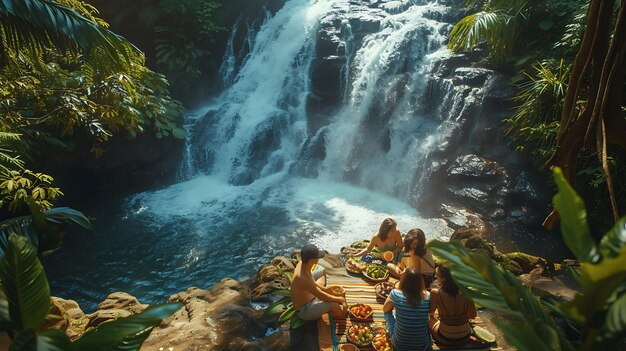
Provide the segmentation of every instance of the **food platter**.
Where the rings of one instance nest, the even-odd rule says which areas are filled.
[[[370,346],[372,341],[374,338],[374,332],[372,328],[367,324],[357,323],[359,324],[353,324],[348,330],[346,334],[347,340],[352,343],[358,346],[366,347]]]
[[[376,351],[390,351],[392,350],[391,343],[389,336],[389,334],[385,331],[387,330],[384,330],[380,332],[379,331],[375,331],[375,335],[371,343],[373,347]]]
[[[350,306],[348,309],[349,313],[351,316],[351,318],[356,320],[363,321],[367,320],[371,318],[373,314],[373,310],[372,307],[366,304],[357,304]]]
[[[361,274],[362,270],[366,268],[366,263],[357,258],[353,257],[350,257],[346,262],[345,266],[347,271],[351,273],[357,274]]]
[[[363,271],[363,275],[368,279],[374,282],[381,282],[386,281],[389,277],[389,272],[384,266],[373,264],[369,264]]]
[[[385,300],[386,300],[390,293],[393,288],[396,285],[390,282],[379,282],[381,283],[377,283],[374,287],[375,292],[378,298]]]

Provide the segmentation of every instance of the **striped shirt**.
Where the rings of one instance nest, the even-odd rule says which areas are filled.
[[[395,328],[391,340],[394,350],[400,351],[407,350],[416,351],[429,350],[433,347],[428,326],[429,313],[430,293],[427,292],[425,299],[421,301],[416,308],[412,308],[401,290],[393,289],[390,294],[390,298],[395,306]]]

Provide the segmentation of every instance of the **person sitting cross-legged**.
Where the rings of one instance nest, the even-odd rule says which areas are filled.
[[[429,313],[430,293],[425,289],[424,282],[420,273],[415,267],[409,267],[402,274],[398,289],[393,289],[389,295],[383,306],[384,317],[387,324],[387,328],[391,338],[391,343],[395,351],[428,351],[432,349],[432,342],[428,327]]]
[[[306,320],[316,320],[326,313],[330,313],[333,317],[338,318],[345,317],[347,310],[347,303],[344,295],[333,290],[333,286],[325,287],[321,281],[315,281],[321,278],[323,270],[319,269],[315,269],[312,273],[313,266],[317,264],[318,260],[325,255],[324,251],[318,248],[314,245],[305,245],[301,251],[301,260],[296,266],[291,284],[291,295],[294,308],[301,319]]]
[[[457,345],[469,341],[471,327],[469,323],[469,319],[476,318],[476,308],[474,302],[465,297],[459,290],[452,278],[449,269],[443,265],[436,268],[436,278],[440,288],[431,290],[431,296],[430,313],[432,317],[437,310],[439,316],[439,320],[430,319],[429,326],[433,337],[436,343],[443,346],[448,345]]]

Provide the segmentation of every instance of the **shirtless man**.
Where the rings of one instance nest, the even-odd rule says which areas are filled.
[[[320,282],[315,282],[323,276],[323,271],[319,265],[312,273],[312,267],[325,255],[324,251],[318,248],[314,245],[305,245],[301,251],[301,260],[296,266],[291,284],[291,294],[294,307],[297,312],[299,317],[304,320],[316,320],[326,313],[330,313],[333,317],[340,318],[345,317],[347,310],[347,304],[343,293],[338,293],[333,291],[333,286],[326,287]]]

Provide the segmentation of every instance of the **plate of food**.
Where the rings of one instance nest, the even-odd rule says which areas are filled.
[[[372,329],[366,324],[354,324],[348,329],[347,336],[347,340],[352,343],[358,346],[362,346],[366,347],[369,346],[374,338],[374,334]]]
[[[363,272],[364,276],[368,279],[375,282],[382,282],[387,280],[389,276],[389,271],[384,267],[380,265],[375,264],[371,264],[366,266],[365,270]]]
[[[390,282],[385,281],[379,283],[375,285],[374,289],[377,296],[379,298],[386,300],[389,295],[395,284]]]
[[[357,274],[361,274],[363,269],[365,269],[367,264],[356,257],[350,257],[346,262],[345,266],[347,271],[351,273]]]
[[[382,332],[377,332],[374,337],[372,341],[372,345],[376,351],[391,351],[392,349],[391,344],[388,333],[386,331]]]
[[[353,319],[360,320],[364,321],[372,317],[373,313],[373,311],[372,307],[366,304],[356,304],[351,306],[350,306],[348,310]]]

